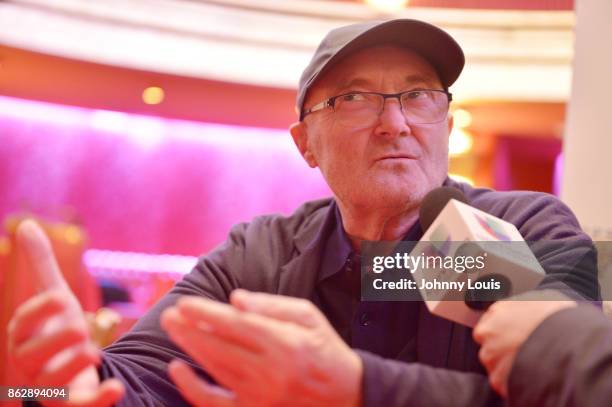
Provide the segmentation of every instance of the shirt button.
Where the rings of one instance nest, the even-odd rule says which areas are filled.
[[[363,326],[369,326],[371,322],[367,313],[362,313],[360,317],[360,324]]]

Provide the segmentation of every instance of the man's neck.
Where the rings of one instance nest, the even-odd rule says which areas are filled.
[[[365,240],[370,241],[397,241],[403,238],[418,219],[418,206],[409,208],[384,208],[380,209],[370,208],[362,208],[348,207],[340,202],[338,202],[339,209],[342,217],[343,227],[350,239],[352,247],[355,251],[359,252],[361,242]]]

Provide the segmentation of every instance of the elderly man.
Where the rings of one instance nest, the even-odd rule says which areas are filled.
[[[397,20],[353,25],[331,31],[322,42],[299,82],[297,105],[301,120],[290,127],[292,138],[308,166],[319,168],[335,197],[303,204],[291,217],[263,216],[233,228],[226,242],[200,260],[193,271],[182,280],[124,337],[100,353],[91,348],[79,307],[66,288],[41,231],[30,221],[20,227],[18,239],[39,275],[43,292],[20,307],[11,324],[11,352],[31,384],[70,385],[71,404],[104,406],[117,402],[129,405],[180,405],[186,402],[206,406],[474,406],[497,405],[504,401],[491,389],[469,329],[430,314],[422,302],[360,302],[359,248],[362,240],[417,240],[424,234],[417,220],[420,203],[429,190],[444,185],[461,189],[474,206],[514,223],[527,240],[561,240],[575,243],[572,250],[536,254],[547,272],[559,275],[584,298],[597,298],[598,290],[592,263],[596,260],[588,237],[581,231],[571,211],[551,196],[534,193],[502,193],[470,187],[448,179],[448,138],[452,125],[449,88],[463,69],[464,57],[459,45],[441,29],[416,20]],[[561,266],[579,257],[587,266],[568,271]],[[38,329],[51,318],[53,323]],[[63,357],[51,358],[62,350]]]

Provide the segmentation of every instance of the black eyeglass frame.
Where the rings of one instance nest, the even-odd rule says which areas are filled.
[[[310,108],[300,112],[300,121],[303,121],[307,115],[326,108],[330,107],[334,110],[336,100],[341,97],[354,94],[375,94],[383,97],[383,106],[387,99],[392,98],[397,99],[401,107],[401,97],[406,94],[427,91],[433,91],[443,93],[447,96],[449,107],[452,100],[452,94],[446,90],[442,89],[413,89],[415,90],[405,91],[397,93],[386,93],[363,91],[357,91],[349,92],[333,96],[323,101],[316,104]]]

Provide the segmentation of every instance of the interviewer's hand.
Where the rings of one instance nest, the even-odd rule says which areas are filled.
[[[120,399],[124,391],[123,385],[114,378],[101,383],[95,367],[100,361],[100,352],[93,344],[89,337],[86,320],[81,307],[62,276],[48,240],[41,228],[34,221],[26,220],[19,225],[17,232],[18,250],[24,254],[31,272],[33,283],[37,285],[39,293],[22,304],[15,312],[8,327],[9,356],[18,373],[25,382],[21,385],[36,386],[67,386],[69,391],[69,399],[64,403],[53,402],[54,405],[105,407],[113,404]]]
[[[527,293],[493,304],[481,318],[473,331],[474,340],[482,345],[478,355],[489,374],[489,380],[493,388],[504,397],[507,397],[507,390],[508,378],[518,351],[525,341],[538,325],[551,315],[565,308],[576,306],[576,303],[559,292],[551,290],[542,290]]]
[[[168,332],[171,338],[222,385],[228,390],[210,384],[198,378],[184,362],[174,361],[169,365],[169,373],[185,398],[195,405],[202,406],[338,406],[354,407],[361,404],[362,363],[360,357],[346,345],[315,306],[308,301],[289,297],[236,290],[231,295],[230,305],[195,297],[184,297],[162,314],[162,325]]]

